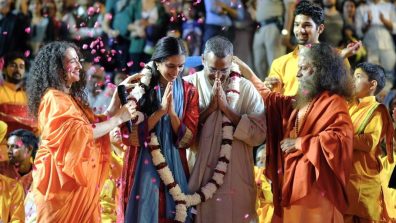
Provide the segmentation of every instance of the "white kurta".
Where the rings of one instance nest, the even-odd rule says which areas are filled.
[[[256,194],[256,187],[254,179],[253,147],[263,143],[266,137],[266,125],[264,111],[264,104],[262,98],[251,83],[243,77],[240,82],[240,97],[236,107],[236,111],[243,116],[242,117],[234,132],[234,137],[230,162],[224,179],[224,183],[213,196],[213,198],[197,206],[197,213],[195,222],[209,223],[226,222],[230,223],[235,222],[255,222],[257,219],[255,204]],[[222,112],[216,111],[209,116],[203,126],[199,133],[198,144],[198,152],[196,162],[192,171],[189,183],[190,192],[195,192],[209,181],[213,174],[219,156],[222,137]],[[197,89],[199,93],[199,105],[201,111],[209,106],[211,99],[212,87],[202,71],[195,74],[185,77],[185,80],[193,84]],[[223,86],[228,86],[226,82]]]

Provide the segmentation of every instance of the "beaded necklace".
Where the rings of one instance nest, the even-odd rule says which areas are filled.
[[[299,109],[297,111],[297,115],[295,121],[295,127],[296,137],[298,137],[301,126],[302,127],[306,120],[308,112],[310,111],[312,103],[312,101],[310,101],[306,107],[306,108],[302,117],[302,118],[301,122],[299,116],[300,116],[300,112],[303,110]]]

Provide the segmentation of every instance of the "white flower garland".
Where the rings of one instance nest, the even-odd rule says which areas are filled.
[[[187,195],[183,193],[179,185],[175,181],[173,176],[160,149],[157,137],[155,133],[151,133],[150,140],[148,144],[153,163],[154,164],[161,179],[169,191],[176,205],[176,209],[175,222],[184,222],[187,216],[187,208],[198,204],[212,198],[217,189],[223,184],[228,165],[231,155],[234,128],[230,120],[223,114],[222,121],[222,128],[223,132],[222,137],[222,143],[220,151],[220,155],[212,177],[207,184],[200,188],[198,191],[191,195]],[[231,68],[232,71],[229,80],[228,88],[225,93],[229,104],[232,109],[235,109],[237,103],[240,95],[239,91],[240,89],[240,73],[237,65],[233,64]],[[139,82],[149,87],[152,75],[151,70],[147,66],[153,68],[153,62],[149,62],[142,71],[143,75]],[[137,101],[143,96],[145,92],[144,88],[137,84],[131,92],[132,97]]]

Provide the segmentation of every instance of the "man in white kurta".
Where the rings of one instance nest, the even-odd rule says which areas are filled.
[[[196,192],[211,179],[219,157],[222,140],[222,119],[224,114],[231,121],[234,129],[231,154],[228,166],[224,178],[224,182],[214,194],[212,198],[198,205],[195,221],[200,223],[223,222],[231,223],[240,222],[257,222],[257,216],[255,207],[256,187],[254,179],[253,146],[259,145],[264,142],[266,129],[264,110],[264,104],[261,97],[250,82],[242,77],[234,76],[240,70],[232,63],[233,53],[233,46],[228,40],[222,37],[213,37],[206,42],[203,58],[204,70],[184,78],[196,87],[199,93],[200,121],[200,128],[197,139],[197,158],[190,177],[189,184],[190,192]],[[239,97],[227,100],[228,92],[239,91]],[[229,83],[239,77],[239,86],[232,88]],[[215,92],[226,92],[221,94]]]

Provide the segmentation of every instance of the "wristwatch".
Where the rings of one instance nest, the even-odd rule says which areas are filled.
[[[285,36],[289,35],[289,31],[286,29],[282,29],[281,31],[281,35]]]

